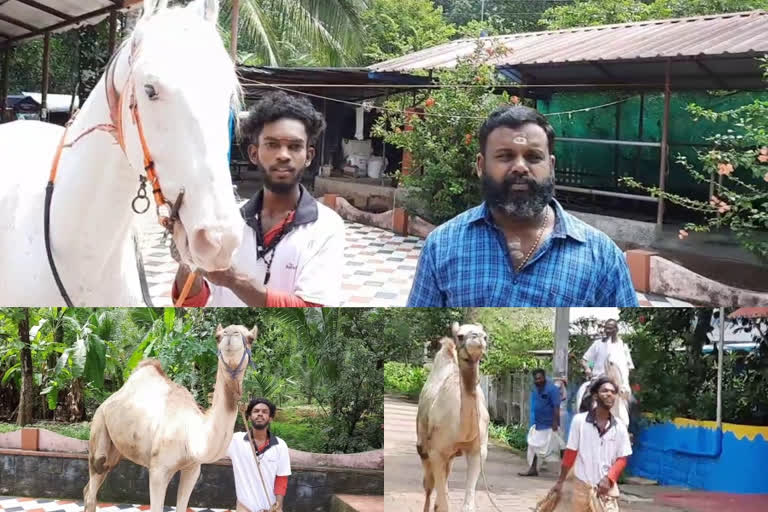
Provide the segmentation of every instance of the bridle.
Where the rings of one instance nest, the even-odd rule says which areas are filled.
[[[249,365],[255,370],[257,369],[252,357],[252,351],[248,347],[244,337],[241,334],[241,340],[243,344],[244,352],[242,357],[237,367],[233,370],[224,359],[221,350],[217,348],[217,354],[219,359],[222,363],[232,379],[236,379],[239,374]],[[245,365],[246,356],[249,362]]]
[[[123,108],[126,94],[117,90],[114,83],[114,75],[117,58],[131,41],[131,52],[128,57],[129,70],[125,88],[130,88],[130,100],[129,107],[133,124],[136,126],[143,156],[144,174],[139,174],[139,189],[131,204],[134,211],[139,214],[145,213],[151,204],[146,191],[147,182],[151,185],[159,223],[166,228],[166,236],[172,228],[173,222],[178,219],[178,213],[184,193],[183,188],[172,205],[163,195],[155,169],[155,164],[146,140],[136,99],[136,88],[133,79],[133,66],[140,49],[138,39],[134,36],[124,41],[110,59],[105,72],[105,87],[110,114],[111,124],[99,124],[86,130],[69,143],[65,143],[67,133],[77,114],[73,114],[66,126],[54,157],[46,189],[44,212],[44,237],[49,264],[60,293],[67,305],[72,307],[73,303],[66,291],[58,272],[53,258],[50,241],[50,207],[60,158],[64,148],[70,148],[82,138],[95,131],[106,131],[114,136],[130,164],[126,147],[123,125]],[[145,302],[149,298],[145,295]]]

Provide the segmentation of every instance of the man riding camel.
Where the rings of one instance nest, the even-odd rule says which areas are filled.
[[[604,325],[602,337],[595,340],[585,353],[581,362],[588,380],[579,391],[577,405],[580,406],[581,397],[585,396],[587,387],[597,379],[603,376],[608,376],[614,379],[618,388],[618,394],[612,409],[613,415],[627,426],[629,425],[629,403],[631,392],[629,385],[629,372],[635,368],[629,349],[618,334],[618,322],[614,319],[608,319]]]

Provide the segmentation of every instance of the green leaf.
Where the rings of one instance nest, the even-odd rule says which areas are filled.
[[[100,339],[96,337],[92,337],[88,344],[88,349],[84,375],[86,382],[91,382],[98,390],[104,387],[104,374],[106,366],[106,344]]]
[[[164,324],[166,332],[171,332],[174,327],[176,315],[176,311],[175,308],[164,308]]]
[[[9,368],[5,373],[1,381],[0,380],[0,385],[5,385],[7,382],[15,373],[20,372],[21,363],[17,363]]]
[[[124,377],[127,378],[132,372],[138,364],[144,357],[144,353],[149,344],[154,340],[156,336],[153,331],[149,331],[137,347],[135,348],[130,357],[124,371]]]
[[[56,366],[54,370],[54,375],[59,375],[62,371],[66,365],[69,357],[73,349],[69,348],[62,353],[58,359]]]
[[[79,337],[72,348],[72,360],[73,364],[72,371],[73,378],[77,378],[82,376],[84,372],[87,356],[87,346],[85,340]]]

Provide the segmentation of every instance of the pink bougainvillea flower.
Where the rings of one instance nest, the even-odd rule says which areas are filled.
[[[470,145],[472,141],[472,135],[468,133],[468,134],[465,135],[465,143],[466,145]]]
[[[764,163],[768,162],[768,147],[765,147],[761,148],[759,153],[758,160],[759,162]]]
[[[682,240],[688,236],[688,232],[686,230],[682,229],[679,230],[678,238],[681,240]]]
[[[514,104],[516,105],[520,103],[520,98],[517,96],[512,96],[510,99],[510,103]]]

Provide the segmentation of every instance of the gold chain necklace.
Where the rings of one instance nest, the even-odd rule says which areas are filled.
[[[528,252],[524,259],[516,269],[516,272],[520,273],[519,272],[528,261],[534,252],[537,248],[540,242],[544,232],[547,223],[549,210],[549,206],[546,206],[544,217],[540,226],[536,240],[534,244]]]

